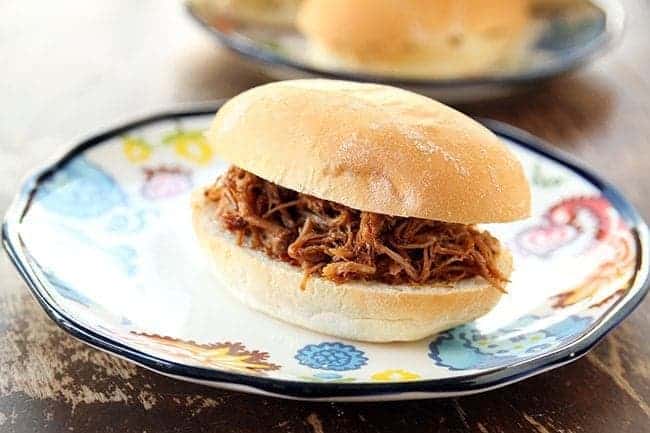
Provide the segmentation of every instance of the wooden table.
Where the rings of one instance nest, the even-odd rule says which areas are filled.
[[[57,328],[40,309],[4,255],[0,255],[0,431],[151,432],[181,431],[246,432],[463,432],[650,432],[650,302],[646,302],[588,356],[570,365],[509,387],[479,395],[456,399],[373,404],[337,404],[291,402],[211,389],[164,378],[81,344]],[[32,0],[7,0],[0,4],[0,100],[3,104],[0,119],[0,212],[5,210],[24,173],[71,139],[134,113],[145,112],[165,104],[229,96],[268,79],[216,48],[185,16],[179,3],[169,0],[42,1]],[[647,219],[650,214],[650,3],[640,0],[625,1],[629,16],[629,27],[621,46],[582,72],[550,83],[536,92],[508,100],[461,107],[470,113],[504,120],[540,136],[577,155],[618,185]]]

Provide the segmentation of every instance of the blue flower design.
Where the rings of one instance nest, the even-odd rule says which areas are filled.
[[[438,365],[446,367],[452,370],[485,369],[504,365],[516,360],[521,361],[547,349],[559,347],[563,343],[580,335],[593,320],[587,317],[570,316],[548,327],[542,328],[535,328],[534,323],[543,318],[533,315],[525,315],[512,324],[489,334],[481,334],[472,323],[464,325],[440,334],[429,344],[429,357]]]
[[[115,207],[126,203],[126,196],[114,179],[99,167],[89,162],[84,157],[77,157],[69,162],[52,176],[46,180],[38,190],[36,197],[36,201],[47,209],[65,216],[80,218],[92,218],[100,216]]]
[[[305,381],[314,382],[341,383],[347,383],[356,381],[356,378],[341,375],[341,374],[329,372],[325,371],[326,372],[317,372],[310,376],[299,376],[299,378]]]
[[[126,245],[118,245],[111,247],[107,248],[103,248],[103,252],[104,251],[115,259],[122,267],[127,276],[134,276],[137,271],[137,267],[135,263],[137,258],[137,251],[133,247]]]
[[[127,208],[119,209],[111,215],[106,226],[106,231],[117,234],[132,234],[140,232],[146,228],[151,219],[158,216],[158,211],[154,209],[134,209],[129,207]]]
[[[134,276],[137,272],[138,268],[137,264],[138,258],[138,251],[131,245],[122,243],[113,245],[106,245],[90,237],[78,229],[61,224],[54,224],[52,227],[59,233],[65,233],[66,237],[66,242],[58,247],[63,249],[63,254],[78,254],[80,255],[101,253],[103,257],[112,261],[120,267],[124,274],[130,277]]]
[[[336,373],[324,372],[314,373],[314,377],[325,381],[336,380],[341,379],[344,377],[341,375]]]
[[[360,351],[351,345],[347,345],[337,342],[325,342],[317,345],[308,345],[299,350],[295,356],[301,365],[305,365],[311,368],[316,369],[336,371],[342,371],[359,369],[366,364],[368,359],[364,356],[364,352]]]
[[[90,306],[94,304],[90,299],[76,290],[70,285],[64,281],[55,274],[51,272],[44,271],[44,274],[52,286],[59,294],[65,298],[73,301],[85,306]]]

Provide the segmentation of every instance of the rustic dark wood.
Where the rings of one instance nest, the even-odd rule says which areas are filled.
[[[373,404],[338,404],[293,402],[221,391],[167,379],[90,348],[74,340],[51,323],[32,298],[4,255],[0,256],[0,432],[134,432],[201,431],[224,432],[469,432],[650,432],[650,302],[645,303],[591,354],[571,365],[506,388],[475,396],[456,399]],[[20,176],[73,137],[138,112],[145,112],[164,104],[228,96],[268,79],[220,50],[186,19],[179,3],[169,0],[44,1],[10,0],[0,4],[0,167],[0,210],[4,210],[17,187]],[[629,28],[621,45],[587,69],[512,99],[461,107],[470,113],[500,119],[524,128],[580,157],[621,187],[645,217],[650,217],[650,47],[650,3],[640,0],[624,1],[629,13]]]

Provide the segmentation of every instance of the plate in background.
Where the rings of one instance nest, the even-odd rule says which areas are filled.
[[[538,8],[531,26],[531,33],[525,36],[528,40],[519,67],[497,70],[479,76],[443,78],[413,78],[361,73],[323,67],[308,56],[304,37],[292,28],[241,21],[218,15],[190,0],[186,0],[185,5],[190,15],[220,43],[242,57],[254,62],[275,79],[311,78],[318,77],[383,83],[410,89],[447,102],[467,102],[505,96],[577,68],[606,50],[622,32],[624,24],[624,12],[618,0],[589,1],[585,0],[549,2],[559,4],[554,9]]]
[[[120,126],[74,145],[64,156],[27,179],[7,213],[2,232],[5,249],[41,305],[56,323],[82,341],[158,372],[177,378],[223,388],[288,398],[369,401],[456,396],[493,389],[571,362],[584,354],[636,307],[648,290],[648,235],[646,226],[628,202],[609,184],[522,132],[492,121],[486,123],[520,158],[532,184],[533,216],[525,221],[489,227],[513,252],[515,267],[508,295],[484,318],[429,338],[413,343],[376,344],[347,341],[301,329],[254,312],[231,299],[216,283],[195,241],[191,227],[189,198],[192,188],[211,182],[226,165],[218,160],[202,137],[215,108],[163,113]]]

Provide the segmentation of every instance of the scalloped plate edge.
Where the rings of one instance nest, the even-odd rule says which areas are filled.
[[[190,366],[168,361],[131,348],[84,327],[65,314],[48,295],[38,274],[31,265],[20,238],[19,225],[30,203],[33,193],[42,180],[54,172],[69,159],[89,148],[100,144],[108,138],[130,129],[160,120],[213,114],[225,101],[213,103],[191,106],[185,105],[177,109],[166,110],[118,125],[84,140],[74,142],[67,151],[27,177],[8,209],[2,225],[2,241],[5,251],[34,296],[49,316],[57,325],[76,338],[91,346],[166,376],[220,388],[289,399],[332,401],[380,401],[451,397],[478,393],[502,387],[567,364],[583,356],[590,350],[636,308],[648,293],[650,278],[649,269],[648,228],[634,207],[611,185],[571,157],[528,133],[500,122],[484,119],[478,119],[495,133],[563,165],[576,172],[597,187],[612,203],[631,227],[640,251],[635,279],[627,293],[602,317],[593,324],[590,329],[574,342],[551,352],[518,363],[508,368],[499,368],[458,378],[447,378],[414,382],[372,384],[334,383],[309,383],[251,376]]]

